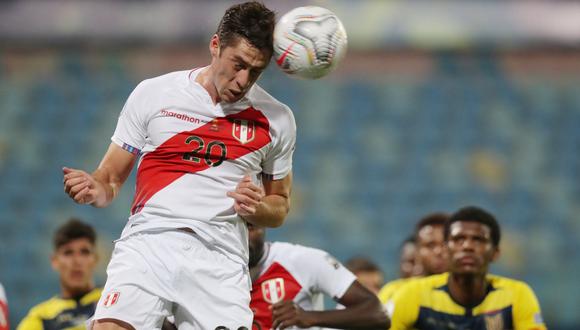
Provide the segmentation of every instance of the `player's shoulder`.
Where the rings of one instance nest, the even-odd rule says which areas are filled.
[[[293,259],[307,257],[323,257],[328,254],[328,253],[320,249],[309,247],[303,245],[285,242],[272,242],[271,245],[270,250],[273,255],[287,259]]]
[[[383,285],[378,294],[380,300],[382,301],[386,301],[392,297],[394,293],[404,285],[414,278],[401,278],[394,280],[390,281]]]
[[[341,266],[339,262],[326,251],[316,248],[285,242],[271,242],[270,253],[272,262],[276,262],[289,269],[302,272],[305,271],[313,271],[327,264],[335,268],[339,268]]]
[[[62,300],[59,296],[54,296],[37,304],[32,307],[29,311],[29,315],[37,316],[38,317],[42,317],[47,315],[54,314],[55,310],[59,309],[60,303],[61,305]]]
[[[139,83],[135,89],[135,92],[149,92],[162,90],[166,88],[171,88],[176,85],[180,84],[185,86],[189,75],[193,71],[189,70],[179,71],[171,72],[161,75],[143,80]]]
[[[449,273],[444,273],[423,277],[414,277],[409,279],[400,286],[401,290],[410,290],[415,291],[432,290],[443,287],[447,284]]]
[[[96,288],[91,291],[82,297],[81,301],[79,302],[84,305],[91,304],[97,302],[100,298],[102,294],[103,289],[101,288]]]
[[[495,289],[500,289],[508,291],[513,291],[514,293],[523,292],[531,292],[532,290],[530,286],[526,282],[519,280],[498,275],[488,274],[487,277],[488,280]]]
[[[283,103],[278,100],[256,83],[247,94],[248,99],[254,108],[263,112],[267,115],[270,114],[274,114],[278,117],[282,116],[292,120],[294,123],[294,116],[290,107]]]

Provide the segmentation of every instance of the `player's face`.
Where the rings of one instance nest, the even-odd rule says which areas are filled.
[[[423,271],[421,264],[417,260],[417,248],[415,243],[409,242],[403,245],[401,250],[400,261],[400,270],[401,278],[408,278],[413,276],[422,275]]]
[[[253,46],[243,38],[238,38],[238,41],[228,46],[221,46],[218,38],[215,34],[210,43],[210,51],[212,55],[213,82],[220,101],[230,103],[240,100],[248,91],[257,80],[269,63],[271,55],[270,52],[258,49]]]
[[[96,254],[95,247],[87,238],[79,238],[61,246],[56,250],[51,260],[52,266],[59,274],[61,283],[65,291],[73,294],[85,291],[92,287],[93,275],[98,259]]]
[[[367,288],[373,293],[378,294],[380,290],[384,283],[384,278],[382,272],[374,271],[363,271],[356,273],[357,278],[360,283]]]
[[[483,224],[472,221],[458,221],[451,224],[447,245],[450,256],[450,269],[453,274],[470,274],[474,275],[487,273],[488,265],[498,256],[498,249],[493,244],[491,238],[491,231],[489,227]]]
[[[261,227],[250,224],[248,224],[249,238],[249,267],[254,267],[259,261],[263,254],[265,235],[265,228]]]
[[[427,225],[420,229],[417,236],[418,259],[423,269],[424,275],[428,275],[439,274],[448,271],[448,257],[447,252],[444,246],[444,225]]]

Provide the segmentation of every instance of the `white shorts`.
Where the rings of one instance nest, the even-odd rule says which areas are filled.
[[[170,315],[175,315],[175,324],[179,329],[234,330],[251,329],[253,315],[249,307],[251,282],[246,266],[233,261],[200,240],[197,235],[179,230],[170,230],[153,233],[137,233],[116,242],[111,260],[107,268],[108,278],[94,315],[93,320],[106,319],[118,319],[131,325],[136,329],[160,329],[164,318]]]

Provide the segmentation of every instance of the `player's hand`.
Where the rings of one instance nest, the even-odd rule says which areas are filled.
[[[74,169],[63,167],[64,179],[63,177],[64,190],[66,194],[77,203],[82,204],[92,204],[97,200],[98,192],[97,190],[98,184],[94,178],[89,174],[81,170]]]
[[[236,212],[241,216],[250,216],[256,214],[257,208],[261,202],[263,197],[264,199],[265,193],[263,188],[253,183],[250,176],[246,175],[238,185],[234,191],[227,192],[227,196],[234,199],[234,208]]]
[[[273,305],[272,306],[273,329],[285,329],[292,326],[296,326],[300,328],[309,328],[314,326],[313,322],[310,318],[310,314],[306,311],[305,311],[291,300],[287,300],[285,301],[281,301]]]

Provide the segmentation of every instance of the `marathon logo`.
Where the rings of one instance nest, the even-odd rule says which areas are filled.
[[[202,123],[203,121],[197,118],[183,114],[163,109],[160,113],[162,115],[160,116],[169,117],[173,117],[180,120],[186,121],[191,123],[198,124]]]

